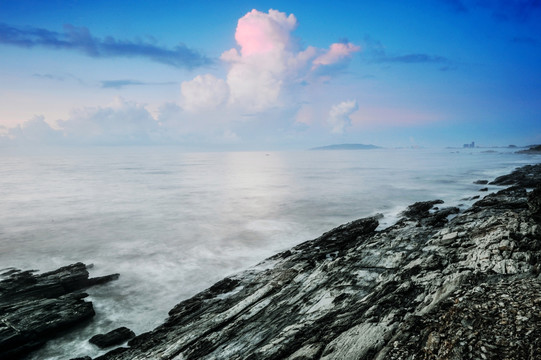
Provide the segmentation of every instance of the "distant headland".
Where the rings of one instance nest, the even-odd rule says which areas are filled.
[[[308,150],[363,150],[376,149],[381,148],[381,147],[369,144],[368,145],[362,144],[332,144],[334,145],[330,145],[319,147],[315,147]]]

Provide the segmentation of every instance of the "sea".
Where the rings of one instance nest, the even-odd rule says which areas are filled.
[[[473,184],[477,180],[491,180],[526,164],[541,162],[541,156],[520,154],[509,148],[481,149],[390,149],[268,152],[186,152],[174,147],[94,147],[31,151],[0,151],[0,269],[12,267],[48,271],[76,262],[91,265],[91,277],[120,273],[118,281],[86,290],[97,312],[94,320],[59,339],[50,341],[27,359],[66,359],[86,355],[94,357],[106,352],[87,342],[91,336],[125,325],[139,335],[163,323],[172,307],[225,277],[254,266],[266,258],[350,221],[380,213],[384,215],[380,222],[380,229],[392,225],[407,206],[417,201],[440,199],[448,206],[469,207],[474,201],[472,197],[496,191],[501,187]]]

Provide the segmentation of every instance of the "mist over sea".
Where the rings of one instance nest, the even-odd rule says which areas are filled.
[[[104,353],[86,342],[92,335],[126,325],[139,334],[161,324],[173,306],[225,277],[254,265],[277,252],[314,238],[336,226],[352,220],[380,213],[385,215],[381,226],[392,224],[397,214],[414,201],[443,199],[446,206],[468,207],[474,201],[461,199],[487,194],[472,182],[481,179],[491,180],[522,165],[539,161],[539,155],[515,155],[515,149],[496,149],[495,153],[480,149],[387,149],[344,151],[186,153],[174,148],[157,147],[72,149],[35,154],[0,153],[0,269],[11,267],[47,271],[79,261],[93,265],[91,277],[120,272],[120,280],[87,290],[97,313],[93,322],[62,339],[52,341],[30,359],[56,358],[61,359],[85,355],[94,356]],[[499,189],[489,185],[489,192]]]

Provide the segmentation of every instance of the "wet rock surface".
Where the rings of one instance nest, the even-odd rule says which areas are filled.
[[[98,358],[105,359],[380,359],[541,359],[540,313],[541,299],[540,261],[541,255],[541,165],[524,167],[507,176],[496,179],[492,184],[511,186],[478,201],[469,209],[459,214],[459,208],[442,207],[441,200],[416,203],[406,209],[396,224],[383,230],[377,230],[379,216],[362,219],[346,224],[270,258],[253,268],[225,279],[173,308],[164,324],[129,341],[127,347],[118,348]]]
[[[35,275],[35,271],[22,271],[15,269],[5,269],[0,272],[0,333],[0,359],[16,359],[44,344],[47,340],[60,334],[64,331],[86,321],[94,316],[94,310],[91,302],[83,300],[88,295],[80,291],[95,285],[105,283],[118,278],[118,274],[95,278],[90,278],[86,265],[77,263],[53,271]]]
[[[101,348],[104,348],[112,346],[121,344],[126,341],[134,337],[135,337],[135,333],[131,330],[125,327],[120,327],[109,332],[105,334],[99,334],[92,337],[89,342],[96,345]]]

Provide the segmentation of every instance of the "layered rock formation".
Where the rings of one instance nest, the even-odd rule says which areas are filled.
[[[89,287],[111,281],[118,278],[118,274],[95,278],[90,278],[85,264],[77,263],[53,271],[35,275],[33,271],[22,271],[15,269],[5,269],[0,275],[3,279],[0,283],[0,359],[17,359],[32,350],[42,345],[49,339],[59,335],[63,331],[73,327],[93,317],[95,313],[91,302],[83,300],[88,295],[80,291]]]
[[[306,242],[266,260],[254,268],[224,279],[208,289],[174,307],[165,323],[154,330],[136,337],[125,347],[115,349],[98,359],[327,359],[541,359],[541,287],[538,275],[541,254],[541,165],[523,167],[510,175],[496,179],[491,185],[513,185],[477,202],[467,211],[460,213],[458,208],[441,207],[441,201],[420,202],[410,206],[396,224],[384,230],[378,230],[378,216],[358,220],[336,228],[311,241]]]

